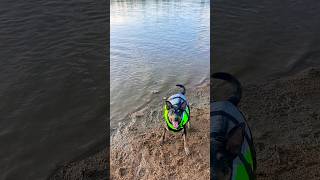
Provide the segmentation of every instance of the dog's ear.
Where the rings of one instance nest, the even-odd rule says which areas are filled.
[[[241,123],[239,124],[233,128],[232,128],[228,134],[226,145],[226,151],[234,158],[241,152],[241,148],[244,141],[245,131],[245,124],[243,123]]]
[[[168,110],[172,108],[173,106],[170,101],[166,101],[166,107]]]
[[[187,105],[187,102],[185,100],[181,105],[181,109],[185,110]]]

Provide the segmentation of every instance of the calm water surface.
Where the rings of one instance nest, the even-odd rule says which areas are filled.
[[[209,28],[210,20],[210,7],[209,0],[192,0],[158,1],[154,0],[146,1],[129,1],[111,1],[111,14],[110,51],[111,55],[110,80],[111,128],[116,128],[121,121],[130,113],[141,107],[145,107],[151,104],[161,101],[161,97],[169,88],[173,88],[176,83],[182,83],[188,88],[200,83],[209,77],[210,66],[209,53],[210,32]],[[154,95],[151,91],[159,91],[159,95]]]
[[[46,179],[56,167],[98,147],[105,142],[106,91],[106,43],[105,39],[106,33],[106,8],[103,2],[95,1],[67,1],[63,0],[43,1],[0,1],[0,172],[0,180],[18,180],[26,179],[31,180]]]
[[[312,0],[303,1],[299,0],[270,1],[240,0],[236,1],[228,0],[215,0],[213,4],[211,31],[212,35],[213,60],[212,67],[213,71],[224,71],[234,73],[243,83],[250,82],[264,81],[267,79],[272,79],[297,73],[309,67],[320,66],[320,14],[317,12],[320,7],[320,1]]]

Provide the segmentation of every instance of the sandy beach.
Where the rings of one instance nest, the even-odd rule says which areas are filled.
[[[320,178],[320,158],[319,154],[320,146],[319,142],[320,134],[320,68],[309,68],[292,76],[251,84],[243,83],[243,96],[240,107],[247,119],[252,131],[257,154],[257,179],[262,180],[285,179],[306,179],[315,180]],[[195,103],[192,109],[192,128],[189,134],[189,143],[191,151],[191,155],[187,157],[184,155],[182,138],[178,135],[169,134],[164,145],[160,147],[159,140],[161,133],[158,126],[143,133],[132,132],[126,136],[127,140],[125,144],[116,143],[111,146],[111,179],[209,179],[209,153],[208,124],[209,113],[206,103],[200,104]],[[107,161],[103,157],[104,151],[90,158],[69,164],[60,169],[55,177],[63,177],[67,179],[71,177],[90,179],[90,175],[95,179],[99,179],[94,173],[105,171]],[[209,86],[205,86],[196,88],[194,99],[208,97]],[[92,172],[83,174],[80,172]]]
[[[258,84],[244,84],[243,97],[240,107],[246,116],[252,131],[257,154],[257,179],[263,180],[280,179],[304,179],[313,180],[320,179],[320,157],[319,153],[320,147],[319,141],[320,137],[320,68],[308,68],[292,76],[260,83]]]
[[[283,76],[277,79],[262,80],[257,83],[251,83],[241,82],[243,86],[243,95],[239,107],[246,117],[252,131],[257,155],[257,167],[256,176],[258,180],[274,180],[301,179],[316,180],[320,178],[320,157],[319,153],[320,147],[319,141],[320,133],[320,111],[319,107],[320,103],[320,68],[308,68],[289,76]],[[213,92],[217,92],[219,98],[222,98],[221,91],[226,92],[231,87],[223,85],[222,87],[213,86]]]
[[[106,180],[109,175],[108,161],[109,157],[108,149],[105,149],[93,155],[80,159],[70,162],[66,163],[53,172],[48,178],[50,180],[59,180],[63,179],[67,180],[72,179],[95,180],[99,179],[104,180]]]
[[[161,146],[159,141],[162,133],[162,123],[155,124],[154,128],[149,128],[141,132],[136,131],[133,125],[127,128],[129,130],[121,132],[126,135],[119,139],[119,137],[111,146],[111,170],[111,179],[196,179],[209,179],[209,132],[209,84],[206,83],[192,90],[191,89],[187,90],[187,95],[189,98],[191,109],[191,128],[188,134],[188,144],[191,152],[191,156],[186,156],[184,152],[183,145],[182,133],[167,133],[164,144]],[[159,109],[161,112],[161,105]]]
[[[110,158],[110,177],[115,180],[118,179],[209,179],[209,171],[210,167],[209,162],[209,97],[209,83],[205,82],[195,88],[187,89],[187,97],[188,95],[191,111],[191,127],[188,136],[188,143],[191,154],[187,157],[184,152],[183,145],[182,133],[167,133],[165,143],[161,146],[159,141],[162,133],[162,124],[158,123],[147,129],[139,130],[139,118],[148,118],[148,115],[155,111],[161,114],[162,110],[162,106],[149,106],[151,109],[157,107],[157,110],[151,110],[144,114],[140,110],[131,114],[128,118],[131,122],[127,125],[119,128],[118,132],[112,136],[112,140]],[[105,150],[87,158],[69,163],[67,163],[55,171],[49,179],[106,179],[107,169],[107,150]],[[160,121],[163,119],[157,119]]]

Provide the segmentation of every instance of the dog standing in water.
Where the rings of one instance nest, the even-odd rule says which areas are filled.
[[[182,90],[182,91],[169,97],[168,99],[163,99],[166,101],[165,102],[163,110],[163,115],[165,122],[165,126],[163,129],[163,133],[160,141],[162,145],[164,143],[166,131],[170,131],[177,132],[183,130],[183,134],[184,148],[186,155],[189,155],[190,153],[187,143],[187,130],[190,126],[189,122],[190,116],[190,109],[189,104],[185,95],[186,91],[184,86],[179,84],[175,85],[183,89]]]
[[[224,80],[232,84],[234,91],[231,97],[223,101],[215,101],[210,103],[210,114],[211,118],[210,129],[210,152],[211,180],[255,180],[256,160],[256,156],[254,146],[252,139],[251,131],[243,115],[237,106],[241,99],[242,91],[241,84],[236,78],[229,74],[219,72],[221,73],[215,73],[211,76],[212,78]]]

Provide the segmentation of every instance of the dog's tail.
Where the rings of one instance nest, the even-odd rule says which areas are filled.
[[[186,91],[184,86],[180,84],[178,84],[175,86],[182,88],[182,90],[181,94],[185,95]]]
[[[211,78],[219,79],[227,81],[232,84],[234,91],[233,89],[233,94],[228,100],[236,106],[240,102],[242,94],[242,88],[240,83],[235,77],[230,74],[222,72],[219,72],[212,74]]]

